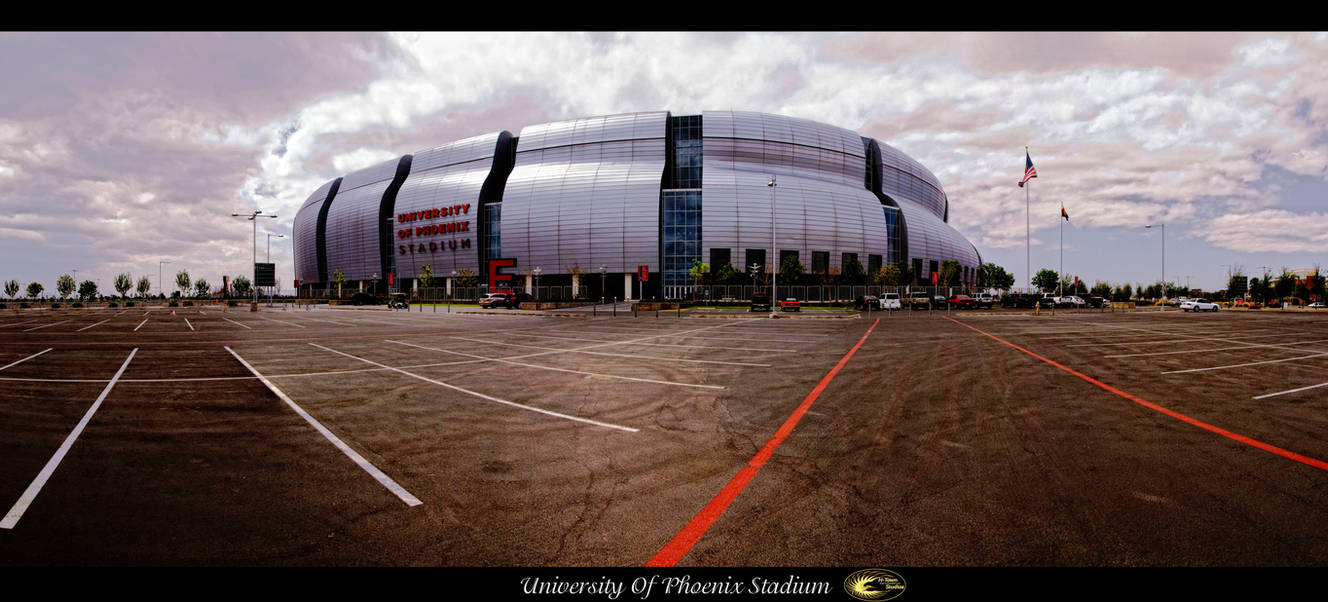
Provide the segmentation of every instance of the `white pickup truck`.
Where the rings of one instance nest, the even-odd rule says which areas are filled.
[[[885,310],[897,310],[902,309],[900,295],[897,293],[884,293],[880,298],[880,309]]]

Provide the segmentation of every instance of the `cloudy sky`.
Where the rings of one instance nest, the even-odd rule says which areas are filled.
[[[50,291],[61,273],[98,280],[105,291],[119,272],[150,276],[155,290],[161,260],[168,293],[177,269],[215,282],[251,271],[252,224],[229,214],[257,208],[280,217],[259,223],[258,257],[263,261],[271,231],[271,255],[285,288],[293,284],[291,226],[297,208],[320,184],[358,168],[470,136],[581,116],[661,110],[677,115],[729,109],[778,113],[834,124],[886,142],[918,159],[939,177],[951,201],[950,223],[974,242],[984,257],[1026,281],[1026,251],[1035,271],[1059,263],[1062,201],[1072,219],[1063,229],[1065,270],[1090,282],[1149,283],[1162,278],[1162,233],[1144,224],[1165,223],[1166,279],[1211,289],[1224,287],[1230,264],[1249,274],[1328,265],[1328,35],[1321,33],[513,33],[0,33],[0,182],[0,280],[39,281]],[[1026,145],[1036,166],[1029,213],[1020,187]],[[1025,246],[1028,214],[1031,218],[1031,249]]]

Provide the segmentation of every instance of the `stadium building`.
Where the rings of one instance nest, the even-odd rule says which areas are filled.
[[[452,290],[455,274],[474,273],[481,287],[526,290],[544,297],[680,298],[693,294],[695,283],[688,275],[694,259],[707,263],[713,273],[730,263],[757,285],[788,256],[797,257],[809,274],[834,275],[856,262],[867,275],[890,263],[902,267],[910,279],[900,284],[929,285],[945,260],[958,260],[960,286],[974,286],[982,259],[974,246],[948,224],[948,200],[937,178],[921,164],[888,145],[845,129],[804,119],[751,112],[708,111],[698,115],[674,116],[667,112],[631,113],[527,126],[516,135],[503,131],[458,141],[346,174],[319,187],[300,208],[294,223],[295,276],[302,295],[324,294],[340,276],[345,290],[413,290],[426,264],[440,287]],[[793,296],[798,282],[779,281],[779,296]]]

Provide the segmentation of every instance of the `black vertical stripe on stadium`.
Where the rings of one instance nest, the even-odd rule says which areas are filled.
[[[499,133],[495,147],[491,169],[481,187],[478,203],[478,213],[476,218],[479,233],[478,248],[479,265],[481,273],[476,275],[487,285],[488,269],[488,246],[491,226],[488,222],[488,214],[484,207],[490,204],[502,202],[507,180],[514,168],[518,138],[508,131],[504,130]]]
[[[338,177],[333,182],[320,208],[316,224],[316,256],[319,282],[326,284],[329,280],[325,239],[327,218],[330,207],[339,189],[342,178]]]
[[[400,158],[393,180],[386,189],[380,202],[378,217],[378,248],[380,256],[380,272],[383,276],[381,280],[385,283],[388,274],[392,272],[395,255],[391,252],[394,234],[394,210],[397,193],[409,174],[413,156],[408,154]]]
[[[897,228],[899,235],[900,248],[898,255],[898,264],[903,268],[908,267],[908,230],[906,226],[904,213],[890,196],[883,193],[882,188],[882,165],[881,153],[878,142],[872,138],[862,137],[867,147],[867,167],[871,178],[870,189],[877,197],[883,205],[895,208],[898,221]]]

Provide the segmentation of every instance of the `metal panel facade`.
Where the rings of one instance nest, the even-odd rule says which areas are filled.
[[[379,208],[384,194],[395,176],[400,159],[398,158],[368,167],[346,175],[328,214],[325,239],[329,279],[333,278],[333,272],[342,270],[347,281],[383,279],[387,276],[382,272],[380,260],[384,251],[380,247],[378,233]]]
[[[924,265],[933,260],[939,263],[945,260],[954,259],[959,261],[964,267],[975,268],[980,265],[980,260],[974,247],[965,237],[932,213],[931,207],[902,196],[891,195],[898,205],[904,218],[904,224],[907,231],[907,257],[910,266],[913,258],[920,258],[924,260]]]
[[[480,240],[480,191],[493,166],[494,152],[500,133],[492,133],[471,138],[417,153],[413,157],[411,171],[396,196],[393,250],[395,254],[396,272],[399,278],[417,278],[425,265],[430,265],[434,276],[440,278],[450,277],[453,270],[469,269],[478,274],[482,273],[479,260]],[[412,215],[405,222],[398,218],[404,214]]]
[[[758,113],[724,111],[703,113],[703,256],[709,256],[712,248],[732,248],[735,262],[745,256],[746,249],[765,249],[767,259],[777,257],[771,250],[771,190],[767,185],[772,174],[776,177],[775,206],[779,250],[798,250],[801,263],[810,266],[813,251],[828,252],[833,259],[831,266],[836,268],[843,253],[855,253],[864,263],[869,254],[887,254],[886,226],[880,202],[863,184],[866,174],[866,156],[861,137],[852,131],[805,120]]]
[[[297,212],[292,229],[292,242],[295,260],[294,270],[296,279],[303,283],[319,281],[317,259],[317,242],[316,231],[319,212],[335,180],[331,180],[318,188],[306,201]]]
[[[882,192],[893,197],[906,197],[944,221],[948,221],[947,212],[948,201],[938,179],[926,168],[911,157],[888,145],[878,141],[881,152],[882,180]]]
[[[612,273],[634,272],[638,265],[649,265],[652,271],[658,271],[660,181],[664,170],[667,112],[653,112],[596,117],[527,127],[520,133],[515,167],[509,177],[502,204],[503,255],[519,258],[521,272],[539,266],[544,273],[568,273],[574,266],[593,272],[602,264]]]

